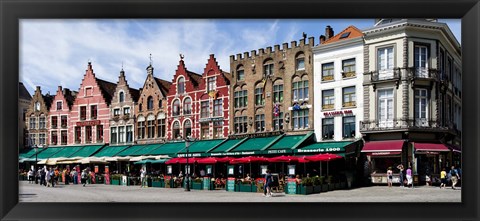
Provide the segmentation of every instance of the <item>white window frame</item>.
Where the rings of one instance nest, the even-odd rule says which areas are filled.
[[[428,77],[429,60],[428,55],[428,47],[424,45],[415,45],[414,48],[414,62],[415,72],[415,76],[420,77]],[[420,59],[423,57],[423,55],[422,50],[425,50],[425,60]],[[418,55],[416,52],[418,48]]]
[[[394,101],[395,103],[395,98],[394,89],[392,88],[386,88],[382,89],[378,89],[377,92],[377,103],[378,101],[377,110],[377,115],[378,123],[379,127],[383,128],[388,127],[393,127],[393,122],[395,111],[395,106]],[[388,95],[388,90],[392,92],[391,96],[389,96],[381,97],[381,92],[387,92]],[[382,111],[385,111],[385,115],[386,119],[381,119]],[[391,98],[391,103],[392,107],[390,108],[389,109],[388,102]],[[385,101],[385,105],[383,108],[381,103],[381,101]],[[388,110],[391,109],[392,113],[390,115]],[[388,117],[391,116],[390,118]]]
[[[379,79],[385,79],[392,78],[393,76],[393,70],[395,66],[395,48],[392,44],[391,46],[381,47],[382,48],[377,48],[377,57],[376,55],[377,62],[376,66],[378,71],[379,77]],[[389,56],[389,49],[391,49],[391,55],[391,59]],[[379,53],[383,52],[384,54],[382,55]],[[383,66],[386,68],[382,69],[382,67]],[[391,65],[390,63],[391,60]]]
[[[414,90],[414,110],[415,126],[428,126],[428,114],[429,110],[428,97],[428,90],[426,89],[418,88]],[[424,110],[421,110],[422,104],[423,101],[425,103]],[[422,93],[423,92],[426,94],[422,95]],[[417,91],[419,92],[417,96]],[[424,114],[424,117],[421,116]]]

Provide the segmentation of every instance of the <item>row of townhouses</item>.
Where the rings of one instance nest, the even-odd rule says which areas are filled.
[[[210,55],[204,70],[199,74],[187,70],[182,54],[172,80],[164,80],[156,77],[151,63],[146,69],[146,78],[142,89],[133,89],[128,84],[125,72],[121,69],[117,83],[113,83],[97,78],[90,62],[78,90],[74,91],[59,86],[55,95],[43,95],[38,86],[26,112],[27,144],[43,146],[101,144],[114,145],[160,143],[183,139],[188,136],[204,140],[213,139],[234,139],[247,137],[314,134],[312,140],[317,143],[362,142],[355,157],[369,172],[382,171],[393,162],[415,167],[415,171],[439,173],[440,168],[459,161],[458,156],[452,153],[459,150],[461,138],[461,103],[462,93],[461,50],[460,45],[446,24],[434,20],[378,19],[373,27],[361,31],[352,25],[335,35],[332,28],[327,26],[317,45],[312,37],[277,45],[230,56],[230,72],[223,71],[217,63],[214,55]]]

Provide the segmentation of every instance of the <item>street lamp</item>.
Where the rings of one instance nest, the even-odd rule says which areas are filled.
[[[37,182],[36,180],[37,178],[36,173],[37,169],[38,153],[38,147],[35,143],[34,150],[35,148],[35,158],[36,156],[35,162],[35,166],[33,171],[35,176],[34,175],[35,183]]]
[[[196,141],[189,136],[187,136],[183,139],[185,140],[186,156],[186,184],[185,191],[190,191],[190,175],[189,158],[189,150],[190,142]]]

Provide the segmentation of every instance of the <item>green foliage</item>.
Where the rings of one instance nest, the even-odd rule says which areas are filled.
[[[302,183],[303,186],[311,186],[313,185],[313,181],[312,178],[306,177],[307,178],[303,178],[301,183]]]
[[[197,178],[193,180],[193,182],[197,183],[201,183],[204,181],[200,178]]]
[[[312,178],[313,182],[314,187],[315,186],[317,186],[321,185],[321,180],[319,176],[316,176]]]
[[[121,180],[123,175],[121,174],[112,174],[111,177],[112,180]]]

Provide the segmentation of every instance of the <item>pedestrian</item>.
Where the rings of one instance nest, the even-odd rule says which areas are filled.
[[[85,187],[87,179],[88,179],[88,175],[85,169],[84,169],[81,174],[81,182],[83,185],[83,187]]]
[[[146,181],[146,170],[142,168],[140,171],[141,184],[141,188],[146,187],[148,187],[148,183],[147,185],[145,185]]]
[[[388,187],[392,187],[393,176],[393,172],[391,167],[388,167],[387,172],[387,181]]]
[[[446,168],[443,168],[440,174],[441,184],[440,183],[440,188],[445,188],[447,184],[447,177]]]
[[[58,185],[58,181],[60,176],[59,175],[59,170],[57,166],[54,171],[54,181],[56,185]]]
[[[411,184],[413,189],[413,183],[412,172],[411,167],[410,165],[406,171],[407,185],[407,187],[410,187]]]
[[[56,177],[53,169],[51,167],[49,171],[50,177],[50,183],[52,187],[54,187],[56,182]]]
[[[40,169],[40,185],[42,185],[46,186],[46,180],[45,182],[46,178],[46,169],[44,168],[42,169]]]
[[[398,170],[399,168],[400,187],[402,187],[403,189],[404,185],[404,173],[403,175],[404,168],[402,164],[399,164],[397,167]]]
[[[72,169],[73,177],[74,184],[78,184],[78,173],[76,169],[74,169],[73,171]]]
[[[272,176],[269,169],[267,169],[265,177],[264,194],[265,197],[270,197],[271,195]]]
[[[457,184],[458,180],[459,179],[460,179],[458,171],[457,171],[453,165],[452,166],[450,172],[452,184],[452,189],[456,190],[455,185]]]
[[[50,180],[52,179],[51,175],[50,170],[47,170],[46,173],[45,178],[46,186],[49,187],[50,187]]]
[[[32,169],[30,169],[28,173],[28,178],[29,184],[32,183],[33,183],[34,179],[33,181],[34,173]]]

